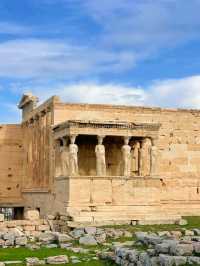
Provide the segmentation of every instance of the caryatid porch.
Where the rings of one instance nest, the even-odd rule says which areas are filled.
[[[53,130],[55,145],[56,176],[120,176],[124,177],[139,176],[154,176],[156,173],[156,163],[157,151],[156,142],[158,135],[160,124],[150,123],[137,124],[121,122],[110,122],[70,120],[55,126],[54,126]]]

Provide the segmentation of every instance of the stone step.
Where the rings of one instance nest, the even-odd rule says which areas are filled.
[[[144,220],[148,221],[149,220],[154,221],[159,220],[177,220],[181,218],[181,216],[180,215],[166,214],[157,214],[153,213],[148,215],[144,215],[133,213],[128,213],[110,212],[111,213],[105,212],[83,212],[85,213],[81,213],[78,215],[72,216],[73,220],[75,221],[80,220],[91,221],[91,219],[94,220],[113,220],[113,219],[117,221],[118,220]]]

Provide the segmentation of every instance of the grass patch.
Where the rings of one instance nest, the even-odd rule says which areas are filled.
[[[200,216],[189,216],[185,217],[182,217],[188,221],[188,224],[184,226],[177,225],[173,224],[169,224],[153,225],[119,225],[103,226],[103,228],[109,228],[120,229],[124,229],[133,233],[137,231],[152,232],[164,231],[179,230],[185,228],[185,229],[189,229],[200,228]]]
[[[107,261],[95,260],[91,258],[94,257],[94,254],[86,253],[88,254],[75,253],[71,251],[65,250],[67,249],[54,248],[48,249],[50,248],[42,248],[38,250],[30,250],[26,248],[8,248],[4,249],[0,249],[0,261],[15,261],[20,260],[18,261],[23,261],[28,257],[36,257],[40,259],[43,259],[50,256],[65,255],[67,255],[70,260],[70,256],[76,256],[78,260],[79,259],[84,261],[80,262],[75,265],[84,266],[112,266],[116,265],[109,261]],[[11,264],[14,266],[24,266],[24,262],[23,264],[15,264],[17,265]],[[73,265],[75,264],[69,263],[69,266]],[[89,260],[91,261],[86,261]]]

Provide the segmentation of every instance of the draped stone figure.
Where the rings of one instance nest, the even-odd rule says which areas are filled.
[[[131,171],[134,175],[138,175],[139,173],[139,155],[140,143],[139,141],[135,141],[132,148],[131,153]]]
[[[75,143],[76,136],[70,136],[71,145],[70,143],[69,148],[69,165],[70,175],[74,176],[78,175],[78,147]]]
[[[150,175],[151,159],[150,161],[151,155],[151,140],[149,138],[145,138],[142,140],[142,144],[140,150],[140,174],[141,176],[145,176]]]
[[[61,175],[64,176],[68,176],[69,174],[69,147],[68,147],[64,145],[65,146],[61,146],[60,148],[60,152],[61,166]]]
[[[103,144],[102,145],[103,139],[103,137],[102,136],[98,136],[98,146],[97,144],[95,148],[96,160],[96,170],[97,176],[106,176],[106,169],[105,152],[105,148]]]
[[[122,175],[125,176],[130,176],[131,168],[131,147],[128,145],[129,141],[129,137],[124,137],[124,145],[123,145],[121,150],[122,152],[122,168],[123,170]]]

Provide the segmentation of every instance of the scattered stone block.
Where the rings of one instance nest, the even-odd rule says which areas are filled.
[[[65,264],[69,262],[68,256],[66,255],[61,255],[57,256],[52,256],[47,258],[46,260],[47,264],[55,264],[53,265],[58,264]]]
[[[73,240],[73,238],[67,234],[63,234],[59,233],[57,235],[57,239],[59,243],[63,243],[68,242]]]
[[[197,228],[193,229],[193,231],[196,236],[200,236],[200,229],[195,229]]]
[[[160,253],[159,258],[160,266],[173,266],[174,264],[174,257],[172,256],[161,254]]]
[[[100,244],[101,244],[105,242],[106,240],[106,235],[107,234],[103,233],[99,235],[94,236],[96,237],[95,238],[99,245]]]
[[[38,236],[38,240],[43,243],[48,244],[50,244],[56,241],[57,239],[56,235],[55,234],[55,233],[50,232],[48,233],[42,233]]]
[[[94,236],[90,235],[86,235],[82,237],[80,237],[79,242],[79,244],[85,245],[89,245],[89,246],[93,245],[97,245],[97,241],[95,240]]]
[[[177,244],[174,246],[170,248],[170,254],[178,256],[188,256],[192,255],[193,249],[193,245],[191,244],[179,244],[181,243]]]
[[[190,230],[184,230],[185,237],[186,236],[194,236],[194,231]]]
[[[27,266],[31,266],[40,265],[41,263],[40,259],[36,257],[29,257],[25,259],[25,260]]]
[[[36,225],[36,230],[39,231],[49,231],[50,230],[50,226],[48,225],[38,225],[37,227]]]
[[[194,243],[193,245],[194,251],[196,254],[200,254],[200,243],[196,242],[198,243]]]
[[[71,233],[70,231],[70,235],[76,239],[80,238],[82,236],[85,234],[84,229],[74,229]]]
[[[86,234],[93,235],[97,234],[96,233],[96,227],[85,227],[84,229]]]
[[[194,256],[189,256],[187,260],[188,264],[193,265],[200,265],[200,257]]]
[[[187,220],[185,219],[182,219],[178,220],[175,222],[177,225],[184,226],[188,224]]]
[[[186,265],[187,261],[187,257],[181,256],[174,256],[174,265],[177,266]]]
[[[27,244],[27,237],[25,236],[21,236],[23,237],[17,237],[15,240],[15,244],[21,246],[26,246]]]

